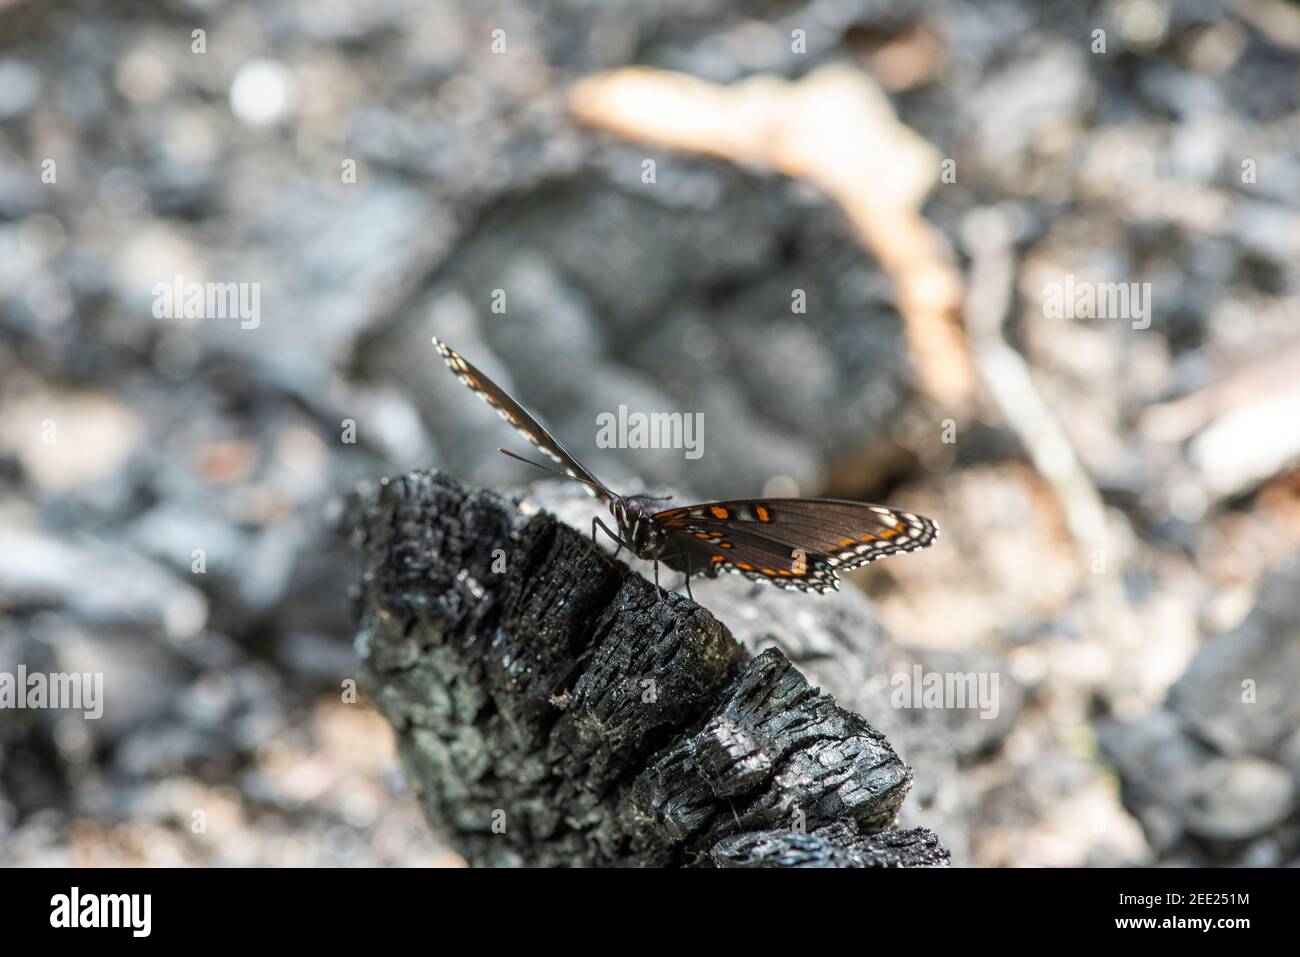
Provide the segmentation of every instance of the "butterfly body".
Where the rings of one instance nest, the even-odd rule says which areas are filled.
[[[564,467],[565,473],[607,503],[617,530],[611,530],[600,518],[593,519],[592,534],[599,528],[638,557],[655,563],[656,578],[659,562],[686,575],[687,589],[692,575],[714,577],[725,571],[793,590],[822,592],[838,589],[838,574],[888,556],[927,547],[938,538],[938,525],[921,515],[882,505],[830,499],[759,499],[712,502],[673,508],[669,499],[648,495],[618,495],[603,484],[507,393],[437,338],[433,341],[452,372],[545,454]]]

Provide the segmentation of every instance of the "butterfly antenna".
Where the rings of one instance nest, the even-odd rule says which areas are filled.
[[[524,457],[500,447],[498,451],[514,459],[531,465],[549,473],[557,475],[563,478],[576,481],[598,492],[602,490],[599,485],[590,481]]]

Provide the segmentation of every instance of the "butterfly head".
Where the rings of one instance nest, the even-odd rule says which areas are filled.
[[[618,524],[620,535],[636,554],[642,557],[653,557],[664,536],[662,531],[654,525],[651,517],[658,508],[659,502],[642,496],[613,496],[609,506],[611,512]]]

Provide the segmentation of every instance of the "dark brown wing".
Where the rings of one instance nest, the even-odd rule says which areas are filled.
[[[651,517],[683,554],[681,559],[671,559],[672,550],[662,559],[674,569],[685,571],[688,556],[692,572],[714,575],[725,570],[790,589],[823,591],[838,588],[838,572],[851,570],[888,556],[927,547],[939,537],[937,523],[909,511],[878,505],[829,499],[760,499],[706,503],[658,512]]]
[[[496,410],[498,414],[543,453],[565,468],[569,475],[585,484],[590,493],[607,501],[612,498],[612,493],[529,413],[507,393],[493,382],[482,372],[437,337],[433,337],[433,343],[453,373],[476,394]]]

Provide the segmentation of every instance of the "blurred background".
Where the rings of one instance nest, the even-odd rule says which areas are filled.
[[[1300,6],[1281,0],[622,2],[76,2],[0,0],[0,670],[103,672],[107,706],[99,721],[66,711],[0,711],[0,864],[458,864],[422,823],[381,718],[346,693],[354,675],[347,496],[388,474],[433,466],[475,483],[521,489],[537,477],[494,451],[520,442],[435,361],[435,332],[518,395],[615,489],[670,488],[688,496],[829,495],[902,504],[941,522],[938,547],[853,574],[888,640],[966,671],[975,660],[1004,677],[1001,716],[949,745],[943,766],[915,763],[907,736],[894,741],[919,770],[912,803],[942,812],[936,828],[962,864],[1002,865],[1300,864],[1300,287]],[[596,448],[596,413],[635,410],[704,413],[704,455]],[[256,312],[231,317],[158,306],[178,283],[235,283]],[[1081,297],[1122,286],[1132,297],[1090,310]]]

